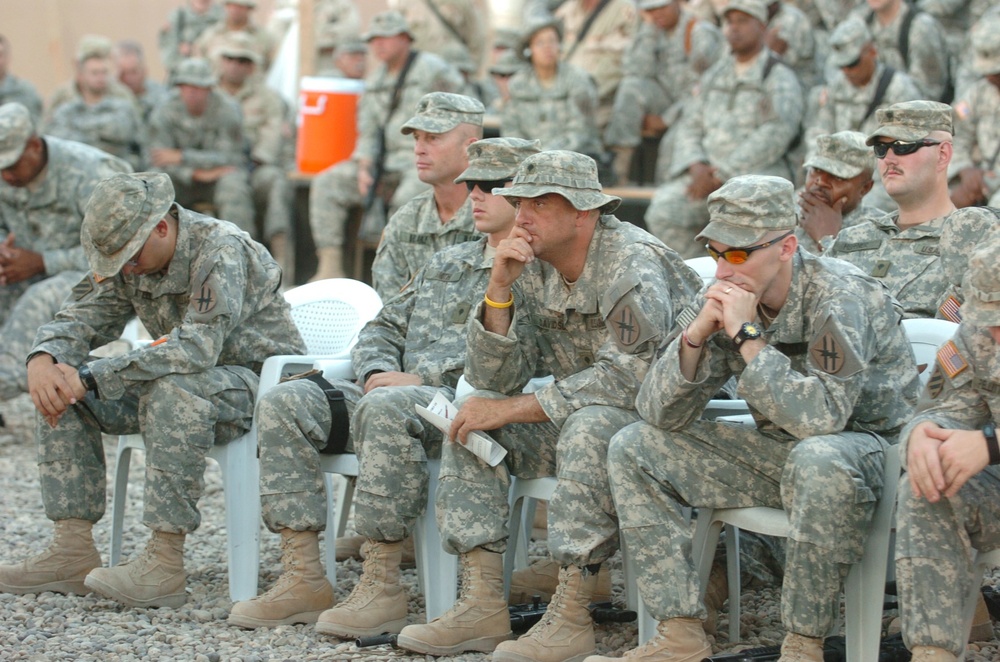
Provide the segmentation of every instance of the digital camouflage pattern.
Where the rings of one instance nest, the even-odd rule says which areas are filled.
[[[531,156],[540,152],[539,142],[513,138],[501,137],[478,140],[467,147],[468,167],[455,179],[456,183],[467,181],[494,181],[514,178],[521,163]]]
[[[445,133],[464,123],[482,127],[485,109],[479,100],[465,95],[446,92],[432,92],[423,96],[417,104],[413,116],[402,125],[401,130],[402,135],[410,135],[416,130],[439,134]]]
[[[873,42],[873,37],[865,22],[860,17],[852,16],[838,24],[830,34],[828,42],[829,53],[827,61],[830,66],[840,69],[856,62],[862,54],[864,47]]]
[[[34,122],[28,109],[22,104],[15,102],[0,106],[0,168],[5,169],[13,165],[19,160],[25,149],[27,141],[35,132]]]
[[[570,151],[551,150],[527,157],[519,167],[514,177],[512,187],[495,191],[495,195],[505,197],[514,205],[518,198],[533,198],[552,193],[562,196],[577,210],[590,210],[599,209],[604,215],[613,212],[621,204],[621,198],[603,193],[598,177],[597,164],[591,157]]]
[[[127,161],[136,170],[143,170],[147,162],[147,134],[144,122],[135,102],[120,97],[106,96],[94,104],[88,104],[80,95],[54,109],[43,130],[45,134],[90,145]]]
[[[43,499],[49,519],[83,518],[94,522],[102,516],[106,497],[104,455],[93,451],[101,447],[101,430],[113,433],[142,432],[147,450],[147,476],[144,494],[144,523],[155,530],[179,533],[195,530],[200,520],[196,504],[203,488],[204,456],[213,444],[230,441],[249,429],[260,367],[269,355],[304,353],[305,347],[292,320],[288,305],[278,291],[281,270],[264,248],[233,225],[180,208],[176,249],[166,274],[120,275],[99,282],[89,273],[74,289],[73,298],[53,320],[39,329],[31,355],[44,352],[71,366],[89,365],[98,385],[99,401],[90,393],[84,402],[70,408],[53,429],[38,415],[36,425]],[[137,316],[157,342],[114,357],[91,359],[89,351],[119,337],[127,321]],[[118,222],[115,215],[102,217],[105,222]]]
[[[278,43],[274,35],[266,28],[252,23],[239,30],[231,30],[225,26],[225,21],[220,21],[205,29],[195,42],[193,55],[207,59],[216,64],[222,48],[233,32],[242,32],[248,35],[254,49],[261,57],[261,67],[264,72],[269,68],[277,52]]]
[[[212,2],[205,13],[199,14],[191,10],[190,6],[182,6],[171,11],[167,22],[158,34],[158,42],[161,60],[165,69],[168,73],[182,60],[190,56],[192,52],[182,53],[182,43],[191,49],[200,35],[222,19],[223,11],[221,3]]]
[[[857,561],[883,481],[883,447],[909,418],[918,395],[919,380],[909,345],[899,325],[899,307],[877,282],[843,263],[796,252],[788,298],[763,335],[767,345],[748,366],[727,334],[719,332],[705,342],[692,383],[685,380],[679,366],[681,336],[677,334],[648,372],[635,402],[644,421],[620,431],[612,440],[608,459],[609,473],[625,541],[639,568],[639,586],[644,599],[656,619],[706,616],[699,597],[697,574],[691,554],[691,531],[680,506],[737,507],[759,506],[784,507],[791,521],[782,598],[782,619],[785,630],[812,637],[823,637],[839,612],[839,589],[847,565]],[[756,428],[697,419],[707,402],[730,377],[738,378],[738,395],[746,400],[756,422]],[[705,303],[703,298],[679,317],[678,326],[685,326]]]
[[[33,85],[29,81],[9,73],[0,82],[0,105],[15,102],[20,103],[25,106],[36,121],[42,117],[42,99]]]
[[[1000,122],[995,121],[1000,115],[1000,89],[982,77],[973,84],[955,104],[955,112],[956,116],[953,159],[949,169],[949,174],[956,174],[966,168],[975,167],[984,170],[984,183],[988,190],[988,204],[995,207],[1000,207],[1000,159],[993,156],[1000,153]]]
[[[743,247],[758,243],[771,232],[793,228],[795,224],[792,183],[780,177],[748,175],[729,180],[706,198],[711,221],[697,236],[697,240],[709,239],[734,247]]]
[[[830,173],[841,179],[849,179],[859,175],[866,170],[870,173],[874,173],[876,166],[876,160],[872,149],[866,145],[864,134],[856,131],[845,130],[829,134],[819,135],[816,140],[815,148],[804,164],[803,168],[815,168]]]
[[[46,273],[17,283],[0,286],[0,390],[0,399],[7,399],[27,390],[25,359],[39,327],[52,319],[77,282],[83,277],[87,264],[80,242],[80,230],[87,202],[98,181],[114,174],[131,170],[127,163],[87,145],[49,137],[44,139],[48,150],[48,167],[34,188],[12,186],[0,181],[0,241],[13,233],[16,246],[42,253]],[[7,129],[0,120],[0,143],[4,142]]]
[[[817,83],[818,72],[816,57],[816,41],[813,28],[807,15],[797,6],[783,2],[778,4],[778,10],[767,24],[769,30],[775,32],[779,38],[787,43],[787,47],[781,56],[783,61],[795,71],[804,90],[808,90]]]
[[[879,127],[867,137],[866,144],[871,145],[880,137],[904,141],[915,141],[927,137],[932,131],[943,131],[954,135],[953,110],[949,105],[933,101],[923,100],[915,100],[895,104],[885,108],[878,109],[875,114]]]
[[[401,12],[414,39],[414,47],[420,50],[442,55],[446,47],[453,44],[463,46],[470,51],[476,67],[483,62],[489,42],[490,10],[488,3],[481,0],[432,0],[440,13],[458,33],[447,27],[439,17],[431,10],[426,1],[414,2],[399,0],[389,0],[389,7]]]

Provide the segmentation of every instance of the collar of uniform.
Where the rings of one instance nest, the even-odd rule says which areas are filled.
[[[944,223],[948,216],[943,216],[908,228],[897,233],[899,237],[912,238],[929,237],[927,236],[940,237],[943,230]],[[898,219],[898,212],[894,212],[894,220]]]
[[[800,246],[793,257],[793,264],[791,282],[786,300],[768,330],[766,336],[768,344],[783,343],[799,343],[808,340],[805,336],[806,322],[803,293],[813,271],[817,257],[807,253]]]
[[[177,240],[175,250],[167,269],[167,273],[158,278],[139,277],[140,284],[147,286],[139,289],[148,289],[153,298],[168,295],[188,293],[191,288],[191,281],[190,265],[195,247],[190,227],[191,213],[178,205],[179,213]]]
[[[42,180],[36,188],[26,187],[30,192],[28,199],[28,209],[48,207],[56,203],[59,196],[60,186],[59,182],[61,177],[68,169],[69,159],[65,151],[66,143],[60,139],[45,135],[44,139],[46,146],[48,158],[47,164],[40,174]],[[79,212],[81,221],[83,214],[82,207]],[[87,204],[85,199],[83,205]]]

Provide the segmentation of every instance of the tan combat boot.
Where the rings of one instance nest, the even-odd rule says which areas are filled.
[[[234,605],[228,619],[230,624],[246,628],[269,627],[302,623],[315,623],[320,614],[334,605],[333,589],[325,576],[319,558],[318,532],[314,531],[294,531],[290,529],[282,529],[281,534],[283,572],[273,587],[265,593],[250,600],[240,602]]]
[[[587,657],[584,662],[607,662],[620,659],[629,660],[684,662],[698,662],[711,655],[712,650],[700,620],[695,618],[674,618],[658,622],[657,634],[645,644],[628,652],[621,658],[594,656]]]
[[[534,596],[539,595],[541,602],[549,602],[558,587],[560,566],[555,560],[547,559],[533,563],[528,567],[512,573],[510,592],[508,601],[511,605],[531,603]],[[596,602],[610,601],[612,586],[610,571],[603,564],[597,576],[597,584],[591,601]]]
[[[183,550],[185,535],[154,530],[143,553],[135,559],[112,568],[96,568],[87,575],[85,585],[93,591],[131,607],[168,607],[177,608],[183,606],[186,601],[186,576],[183,564]]]
[[[316,623],[316,632],[348,639],[381,634],[385,632],[397,633],[406,625],[408,606],[408,597],[400,582],[400,560],[402,553],[403,542],[382,542],[367,540],[367,557],[363,565],[362,575],[351,594],[345,601],[322,613]]]
[[[940,648],[924,646],[915,646],[912,651],[911,662],[955,662],[958,658],[951,653]]]
[[[633,158],[635,151],[635,147],[620,147],[616,146],[611,148],[614,155],[612,168],[616,178],[616,186],[628,186],[633,184],[630,178]]]
[[[516,641],[504,642],[498,646],[492,658],[494,662],[580,662],[594,653],[596,648],[593,622],[588,608],[597,585],[597,574],[576,566],[567,566],[560,569],[558,586],[542,619]]]
[[[353,536],[346,536],[338,537],[335,542],[335,557],[336,561],[341,562],[351,559],[364,560],[361,551],[363,545],[366,540],[365,536],[355,535]]]
[[[490,652],[499,644],[512,636],[509,613],[504,597],[502,569],[502,555],[478,547],[460,556],[462,570],[461,593],[453,607],[441,616],[426,624],[409,625],[398,635],[397,644],[401,648],[432,655],[451,655],[467,651]]]
[[[413,534],[402,540],[403,544],[400,565],[400,569],[411,569],[416,566],[415,549],[415,543]],[[367,557],[367,547],[363,542],[368,539],[361,537],[362,542],[359,549],[359,558],[363,560]],[[338,547],[338,555],[340,552],[339,545]]]
[[[312,282],[332,278],[340,278],[346,276],[342,263],[342,246],[333,246],[317,249],[318,264],[316,274],[309,280]]]
[[[824,658],[823,651],[823,645],[824,641],[822,637],[818,638],[809,637],[789,632],[783,640],[779,662],[823,662]]]
[[[981,591],[977,595],[977,602],[969,637],[969,642],[981,642],[992,641],[994,636],[992,619]]]
[[[54,522],[54,539],[44,552],[14,564],[0,566],[0,592],[16,594],[39,593],[47,591],[84,595],[90,591],[84,586],[84,580],[90,571],[101,566],[101,559],[93,541],[92,532],[93,523],[82,519],[67,519]]]

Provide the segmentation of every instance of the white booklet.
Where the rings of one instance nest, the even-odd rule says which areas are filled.
[[[458,410],[443,394],[438,392],[427,407],[415,405],[417,413],[440,430],[447,436]],[[503,460],[508,452],[502,446],[488,435],[477,430],[467,435],[467,442],[464,447],[478,457],[494,467]]]

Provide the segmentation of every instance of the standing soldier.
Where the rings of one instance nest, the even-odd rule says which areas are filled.
[[[389,8],[399,11],[404,17],[414,36],[414,48],[434,53],[443,57],[447,46],[458,44],[468,49],[477,70],[484,63],[490,28],[490,4],[484,0],[389,0]]]
[[[219,65],[219,50],[232,33],[241,32],[249,36],[254,50],[261,56],[261,68],[265,73],[269,68],[277,49],[276,39],[269,30],[254,23],[251,15],[257,4],[256,0],[223,0],[224,18],[208,27],[200,36],[195,44],[192,56],[208,59],[215,68]]]
[[[183,60],[195,56],[194,45],[198,38],[210,27],[222,20],[223,12],[221,5],[211,0],[188,0],[187,6],[178,7],[171,12],[166,25],[162,27],[158,35],[160,55],[164,68],[168,74]]]

